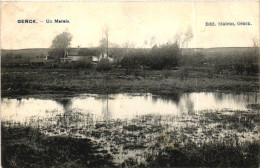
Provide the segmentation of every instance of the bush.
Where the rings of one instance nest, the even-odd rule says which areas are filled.
[[[93,65],[91,60],[89,59],[82,59],[78,62],[74,62],[72,67],[74,68],[72,69],[89,69],[93,68]]]
[[[206,59],[204,55],[202,53],[198,52],[195,51],[194,53],[183,55],[180,60],[180,64],[186,66],[199,66],[203,65],[206,61]]]
[[[259,73],[259,66],[256,64],[251,64],[247,66],[246,66],[245,70],[247,73],[247,74],[251,75],[255,75]]]
[[[189,77],[189,72],[187,68],[184,68],[180,69],[179,73],[180,71],[179,75],[181,79],[182,80],[183,80]]]
[[[107,58],[103,58],[103,60],[102,58],[97,67],[97,70],[103,71],[107,71],[112,69],[112,63],[110,63],[110,62]]]
[[[148,67],[155,70],[169,69],[173,69],[175,67],[179,65],[180,56],[180,52],[179,47],[177,43],[173,43],[171,44],[164,44],[160,46],[159,47],[155,46],[150,50],[143,50],[139,49],[131,52],[126,55],[122,60],[121,63],[122,67],[126,68],[127,70],[131,72],[135,69],[137,69],[141,67],[141,66],[146,67]]]
[[[145,61],[146,66],[148,66],[152,69],[160,70],[165,69],[171,69],[174,67],[178,66],[180,61],[180,52],[179,47],[177,43],[172,43],[174,44],[165,44],[158,47],[156,46],[153,47],[150,55],[152,56],[146,58],[149,60]]]

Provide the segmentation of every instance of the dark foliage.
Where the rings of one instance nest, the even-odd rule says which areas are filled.
[[[60,34],[55,37],[52,42],[51,49],[49,52],[49,55],[55,58],[57,62],[60,62],[60,58],[62,58],[65,54],[66,49],[69,47],[72,39],[72,35],[71,34],[67,32],[64,32]]]
[[[134,50],[126,54],[126,56],[122,59],[121,63],[122,67],[126,68],[128,70],[132,71],[139,68],[144,67],[148,67],[151,69],[158,70],[167,69],[171,69],[179,65],[180,53],[180,51],[177,43],[169,44],[168,43],[158,47],[154,46],[151,50],[147,51],[148,50]]]
[[[106,58],[102,58],[104,59],[100,59],[102,60],[98,63],[97,70],[102,71],[107,71],[112,69],[112,63],[110,63],[110,61]]]
[[[37,130],[27,127],[8,128],[2,127],[2,165],[4,168],[21,167],[113,167],[111,160],[111,156],[108,154],[103,152],[102,154],[97,151],[98,147],[93,145],[90,140],[86,139],[78,139],[66,137],[48,137],[38,132]]]
[[[151,167],[258,167],[259,162],[258,157],[259,159],[260,149],[259,144],[255,143],[247,144],[241,146],[229,146],[221,144],[206,144],[200,147],[195,146],[188,148],[181,148],[175,149],[167,147],[159,151],[158,155],[154,156],[148,157],[148,162]]]

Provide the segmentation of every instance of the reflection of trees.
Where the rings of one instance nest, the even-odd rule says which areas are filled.
[[[96,101],[97,100],[102,100],[102,103],[104,99],[106,99],[111,100],[116,99],[117,96],[115,95],[108,95],[108,96],[105,94],[101,94],[99,95],[94,97]]]
[[[63,106],[64,112],[65,113],[57,115],[58,119],[57,120],[57,124],[66,127],[69,125],[70,125],[72,117],[71,118],[72,110],[70,109],[72,104],[72,103],[71,99],[67,98],[63,99],[56,99],[56,102],[59,104]]]
[[[194,103],[189,96],[186,100],[186,105],[188,112],[188,114],[194,114]]]
[[[56,99],[56,103],[57,102],[62,105],[65,111],[71,107],[72,103],[71,99]]]
[[[22,99],[20,98],[15,99],[17,100],[17,107],[21,107],[19,106],[23,105]]]
[[[190,95],[188,94],[184,94],[183,98],[184,104],[185,108],[186,107],[188,114],[194,114],[194,100],[192,100]]]
[[[58,125],[65,128],[72,127],[78,128],[79,127],[83,125],[81,124],[86,124],[86,123],[90,124],[90,122],[93,122],[93,116],[89,114],[83,114],[80,109],[75,108],[71,108],[72,104],[72,100],[68,98],[64,98],[66,99],[56,99],[56,102],[62,105],[64,110],[64,113],[60,114],[58,114],[52,119],[57,122],[55,123]]]
[[[165,103],[169,103],[170,102],[176,104],[177,106],[180,100],[180,93],[175,92],[177,93],[172,93],[164,95],[156,96],[158,95],[152,95],[152,102],[155,103],[159,100],[165,102]]]
[[[144,100],[148,100],[148,96],[149,97],[146,93],[143,97],[144,97]]]
[[[109,108],[109,97],[107,94],[106,98],[103,98],[102,101],[102,110],[103,120],[107,122],[110,120],[111,116],[111,114]]]
[[[158,97],[156,96],[152,96],[152,100],[153,104],[157,103],[158,99]]]
[[[223,101],[223,93],[215,92],[217,93],[213,93],[215,99],[220,102]]]
[[[247,99],[248,103],[249,104],[255,104],[260,103],[260,99],[259,98],[260,94],[256,92],[254,93],[253,93],[249,95],[248,96],[248,101]]]
[[[213,93],[214,98],[219,102],[222,102],[227,100],[231,100],[237,103],[257,103],[257,93],[246,93],[238,94],[232,93],[228,94],[222,93]]]

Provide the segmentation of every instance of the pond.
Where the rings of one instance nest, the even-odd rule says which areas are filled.
[[[232,94],[218,93],[210,93],[203,92],[199,93],[190,93],[178,94],[171,97],[166,97],[149,94],[111,94],[107,95],[89,94],[84,94],[74,97],[65,97],[61,99],[39,99],[33,98],[23,99],[13,99],[3,98],[1,102],[2,118],[2,125],[8,127],[25,125],[36,128],[44,134],[48,136],[61,136],[77,138],[86,138],[91,140],[95,144],[99,145],[112,156],[113,162],[117,165],[128,164],[132,167],[133,158],[137,165],[148,164],[148,160],[155,159],[162,150],[169,147],[175,149],[175,148],[189,155],[191,144],[194,148],[198,148],[204,145],[221,144],[228,146],[234,146],[247,147],[243,144],[253,143],[259,140],[260,135],[259,130],[260,114],[258,109],[249,109],[249,104],[259,104],[259,94],[255,93]]]
[[[167,115],[167,114],[178,115],[195,113],[199,111],[208,110],[216,111],[225,109],[230,110],[246,110],[248,104],[254,104],[259,103],[259,94],[255,93],[232,94],[208,92],[201,92],[199,93],[187,93],[176,95],[173,97],[165,97],[148,94],[111,94],[107,95],[89,94],[83,94],[76,97],[65,98],[53,100],[49,99],[38,99],[34,98],[20,99],[13,99],[3,98],[1,102],[2,120],[6,121],[10,120],[20,122],[27,120],[32,117],[45,118],[53,115],[70,113],[71,109],[76,109],[84,114],[89,114],[93,115],[95,119],[105,121],[113,119],[131,119],[136,116],[152,114]]]

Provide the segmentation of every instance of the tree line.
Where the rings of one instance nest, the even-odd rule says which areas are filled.
[[[109,70],[115,67],[125,68],[130,73],[137,69],[152,69],[150,70],[176,69],[176,67],[186,67],[190,66],[195,67],[209,66],[217,73],[221,73],[226,70],[233,71],[239,74],[256,74],[259,70],[258,64],[259,54],[259,42],[257,38],[252,38],[253,46],[245,52],[231,52],[224,55],[217,51],[214,55],[209,56],[211,53],[203,53],[194,51],[188,52],[185,50],[193,37],[193,33],[191,27],[188,27],[185,33],[181,33],[176,35],[173,42],[169,42],[159,45],[156,44],[156,37],[151,37],[150,44],[154,46],[150,48],[135,48],[133,43],[127,42],[120,46],[112,43],[109,39],[109,29],[106,25],[102,31],[102,37],[98,47],[88,48],[80,48],[78,54],[86,56],[97,56],[104,54],[112,58],[116,61],[112,63],[105,58],[101,60],[96,68],[102,70]],[[68,32],[65,31],[57,35],[53,40],[49,50],[49,57],[55,60],[59,64],[61,58],[65,56],[66,52],[70,49],[70,45],[72,40],[72,35]],[[64,65],[63,68],[93,68],[89,59],[83,59],[79,62],[75,63],[72,65]],[[146,40],[144,43],[148,43]],[[20,55],[15,57],[20,57]]]

